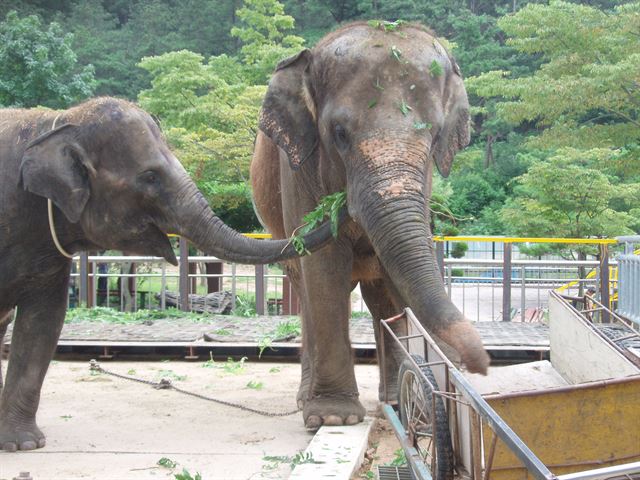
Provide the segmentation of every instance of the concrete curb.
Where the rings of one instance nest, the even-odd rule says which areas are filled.
[[[328,427],[324,426],[320,428],[305,451],[303,460],[308,459],[309,463],[297,464],[289,476],[289,480],[310,480],[330,478],[337,480],[349,480],[353,474],[362,464],[368,445],[369,436],[374,419],[367,417],[361,424],[350,426]]]

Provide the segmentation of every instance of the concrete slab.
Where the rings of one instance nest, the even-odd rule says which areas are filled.
[[[365,418],[364,422],[358,425],[346,427],[321,427],[316,434],[305,451],[302,458],[303,463],[296,465],[291,474],[290,480],[319,480],[330,478],[337,480],[349,480],[354,472],[358,470],[363,462],[365,453],[368,447],[368,441],[373,422],[373,418]]]
[[[149,386],[102,375],[91,375],[87,362],[64,362],[52,363],[44,387],[37,421],[47,436],[47,447],[32,452],[0,453],[0,479],[11,479],[23,471],[30,471],[34,480],[119,479],[174,479],[174,475],[186,469],[194,476],[199,471],[203,480],[285,479],[291,474],[289,458],[306,449],[313,435],[305,430],[300,413],[283,417],[265,417],[180,394],[170,390],[156,390]],[[163,376],[169,377],[179,388],[273,412],[294,410],[300,371],[299,364],[284,364],[245,362],[243,368],[222,362],[210,363],[166,362],[123,362],[101,363],[104,368],[120,373],[156,380]],[[357,365],[356,371],[362,400],[370,415],[376,410],[378,377],[376,365]],[[157,463],[164,458],[176,463],[175,468],[166,468]],[[273,463],[264,457],[283,459]]]

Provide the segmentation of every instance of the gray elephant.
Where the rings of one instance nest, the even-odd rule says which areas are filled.
[[[286,262],[286,268],[301,299],[303,322],[302,379],[298,397],[307,428],[360,422],[365,412],[359,401],[348,331],[351,291],[359,282],[364,300],[375,319],[388,318],[409,305],[423,324],[442,341],[455,349],[470,371],[485,373],[490,360],[474,327],[449,300],[436,264],[431,239],[429,209],[433,164],[447,177],[455,152],[469,143],[469,105],[458,66],[432,33],[417,24],[386,28],[381,24],[361,22],[347,25],[321,39],[315,47],[280,63],[271,81],[264,101],[251,170],[254,198],[261,218],[275,238],[287,238],[301,223],[303,218],[325,195],[346,190],[348,211],[352,220],[342,228],[338,241],[311,256]],[[386,385],[395,385],[399,359],[390,355]]]
[[[71,260],[66,256],[82,250],[114,249],[163,257],[173,264],[178,263],[166,234],[173,233],[186,237],[199,249],[225,260],[244,263],[268,263],[296,256],[296,250],[286,241],[262,241],[249,239],[229,228],[215,215],[182,166],[169,149],[158,127],[150,116],[132,104],[111,98],[98,98],[65,111],[27,110],[0,110],[0,255],[0,345],[15,306],[17,311],[6,380],[0,396],[0,450],[28,450],[44,446],[45,438],[35,422],[42,383],[57,343],[65,315]],[[330,225],[323,225],[304,240],[313,251],[332,239]],[[48,198],[54,206],[48,216]]]

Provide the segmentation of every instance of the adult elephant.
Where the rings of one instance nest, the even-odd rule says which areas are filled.
[[[42,383],[57,343],[65,315],[71,262],[68,256],[82,250],[115,249],[163,257],[173,264],[178,263],[166,234],[175,233],[186,237],[199,249],[229,261],[245,263],[269,263],[298,255],[287,241],[260,241],[249,239],[229,228],[215,215],[182,166],[169,149],[158,127],[147,113],[126,101],[100,97],[65,111],[23,110],[0,110],[0,301],[0,345],[13,308],[17,309],[6,381],[0,397],[0,450],[33,449],[44,446],[45,438],[35,422]],[[306,243],[314,250],[332,238],[328,224],[309,234]]]
[[[275,238],[286,238],[301,224],[303,215],[314,208],[324,195],[346,190],[348,211],[352,220],[343,228],[337,242],[310,257],[287,262],[286,268],[301,299],[303,322],[302,380],[298,396],[307,428],[360,422],[365,412],[359,400],[349,339],[350,292],[359,281],[365,302],[376,319],[391,317],[408,304],[426,328],[459,353],[470,372],[486,372],[490,360],[474,327],[469,323],[447,297],[435,260],[431,240],[429,206],[434,162],[444,176],[448,175],[455,152],[469,143],[469,105],[458,66],[432,33],[417,25],[403,25],[396,29],[362,22],[350,24],[324,37],[312,50],[305,50],[278,65],[264,101],[251,170],[254,198],[261,218]],[[387,385],[395,385],[399,360],[391,355]]]

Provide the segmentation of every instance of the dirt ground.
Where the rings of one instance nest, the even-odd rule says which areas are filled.
[[[200,472],[202,480],[269,479],[288,478],[291,458],[306,448],[313,434],[305,430],[300,413],[283,417],[266,417],[180,394],[170,390],[156,390],[149,386],[90,372],[88,362],[57,361],[52,364],[44,385],[38,419],[39,425],[47,436],[47,447],[32,452],[0,453],[0,480],[10,480],[24,470],[30,472],[34,480],[115,479],[172,479],[186,469],[193,478]],[[114,362],[100,364],[106,369],[152,380],[167,376],[178,387],[220,399],[274,412],[293,411],[300,372],[299,364],[246,362],[242,365],[238,362]],[[376,413],[378,376],[376,365],[357,365],[356,371],[362,400],[370,415]]]
[[[403,455],[401,447],[389,422],[384,418],[378,416],[372,428],[369,440],[369,449],[367,450],[363,464],[359,470],[352,476],[351,480],[373,479],[377,479],[377,467],[392,464],[392,462],[403,461]]]

